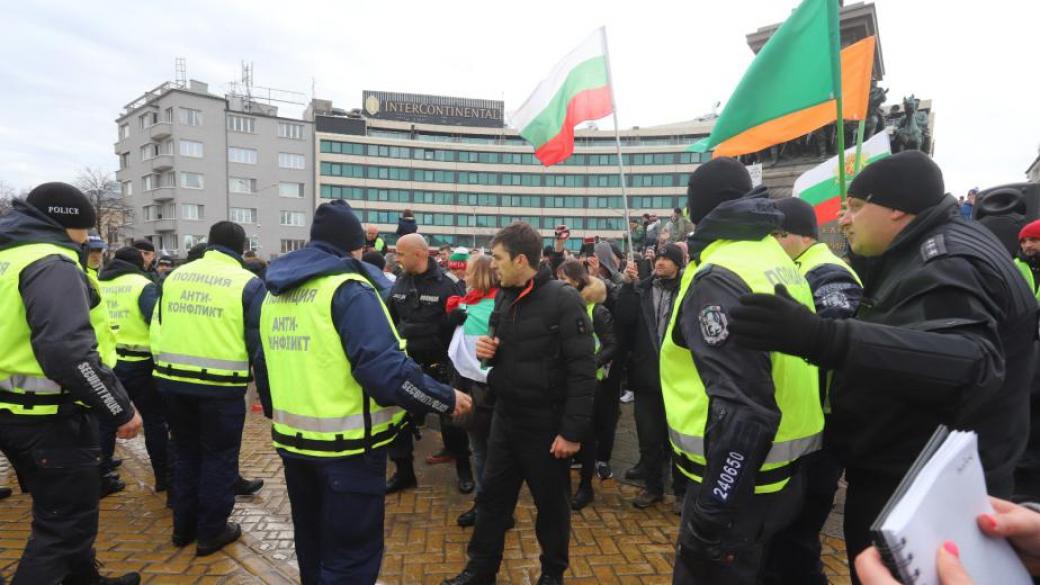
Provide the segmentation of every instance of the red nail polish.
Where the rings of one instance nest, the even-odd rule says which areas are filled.
[[[997,527],[997,523],[994,517],[988,514],[982,514],[979,518],[980,522],[986,530],[991,531],[995,531]]]
[[[947,541],[943,544],[943,548],[949,553],[955,557],[959,557],[959,550],[956,544],[952,541]]]

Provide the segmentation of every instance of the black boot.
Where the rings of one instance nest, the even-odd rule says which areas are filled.
[[[456,464],[458,480],[458,489],[460,493],[465,494],[472,493],[475,488],[475,484],[471,466],[467,458],[456,459]]]
[[[101,477],[101,487],[100,498],[103,498],[114,493],[120,492],[126,488],[126,484],[115,475],[106,475]]]
[[[581,483],[571,500],[571,506],[572,510],[577,511],[581,510],[594,500],[594,493],[590,484]]]
[[[8,487],[0,487],[0,499],[4,499],[10,497],[13,493],[12,489]]]
[[[213,539],[205,542],[199,541],[197,545],[196,556],[207,556],[216,552],[225,546],[237,540],[241,537],[242,533],[240,525],[236,523],[228,522],[225,527],[223,532]]]
[[[454,577],[443,581],[441,585],[496,585],[496,579],[495,575],[488,575],[480,573],[466,567],[461,573]]]
[[[255,495],[263,486],[265,482],[261,479],[248,480],[240,476],[239,476],[233,487],[234,494],[237,496],[250,496]]]
[[[406,462],[401,462],[397,463],[397,468],[395,472],[387,482],[386,487],[386,495],[417,487],[417,479],[410,461]]]
[[[474,504],[470,509],[457,517],[457,524],[461,527],[470,527],[475,525],[476,519],[476,505]]]
[[[548,575],[543,573],[538,580],[536,585],[563,585],[563,576]]]
[[[125,574],[117,577],[105,577],[100,575],[99,569],[103,566],[101,562],[95,559],[88,567],[81,571],[70,574],[61,582],[65,585],[139,585],[141,581],[139,573],[134,572]]]

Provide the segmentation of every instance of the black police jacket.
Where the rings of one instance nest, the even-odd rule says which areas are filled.
[[[1037,303],[1000,242],[987,230],[961,218],[954,200],[948,196],[942,203],[919,214],[897,237],[887,251],[856,269],[864,282],[864,295],[855,319],[839,321],[835,346],[843,346],[837,363],[821,364],[836,370],[830,393],[832,412],[825,439],[848,467],[899,477],[906,472],[938,424],[977,432],[982,461],[991,495],[1010,496],[1013,470],[1024,449],[1029,429],[1029,397],[1037,330]]]
[[[583,301],[575,289],[552,279],[548,269],[541,271],[523,287],[503,288],[498,293],[490,323],[499,342],[487,383],[496,397],[496,415],[509,417],[517,426],[535,429],[554,429],[568,441],[581,442],[589,427],[596,384],[593,329]]]
[[[407,354],[423,366],[448,363],[447,350],[451,340],[453,329],[446,312],[446,300],[451,296],[460,294],[459,286],[449,278],[431,257],[426,272],[418,275],[403,273],[395,282],[391,290],[388,308],[401,337],[407,340]]]

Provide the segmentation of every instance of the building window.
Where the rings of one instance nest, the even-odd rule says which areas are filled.
[[[287,169],[299,169],[301,170],[305,168],[305,158],[303,154],[285,153],[279,153],[278,158],[280,168]]]
[[[278,136],[282,138],[286,138],[298,140],[302,140],[304,137],[304,125],[300,124],[285,122],[278,122]]]
[[[235,147],[229,147],[228,152],[228,156],[229,162],[243,164],[257,164],[257,150],[255,149]]]
[[[256,179],[239,177],[229,177],[229,191],[233,193],[250,194],[256,193]]]
[[[119,127],[119,140],[123,140],[129,137],[129,124],[121,124]]]
[[[185,108],[179,108],[179,118],[181,123],[188,126],[198,127],[202,125],[202,113],[200,110]],[[193,236],[185,236],[187,238]]]
[[[203,143],[201,142],[186,140],[180,140],[179,143],[181,156],[200,158],[204,157],[204,152]]]
[[[130,156],[129,152],[119,154],[119,169],[122,170],[128,168],[129,164],[129,156]]]
[[[282,239],[280,242],[281,253],[287,253],[298,250],[304,247],[306,243],[306,241],[302,239]]]
[[[160,207],[155,205],[143,206],[143,213],[144,221],[154,221],[159,217]]]
[[[159,183],[160,175],[156,174],[142,176],[143,190],[148,191],[153,190],[159,187]]]
[[[229,220],[241,224],[257,224],[257,212],[256,208],[245,208],[231,207],[229,210]]]
[[[158,121],[158,114],[155,112],[147,112],[149,113],[142,114],[139,118],[141,128],[145,129],[157,123]]]
[[[201,235],[184,235],[184,247],[185,251],[201,243],[205,243],[205,236]]]
[[[195,204],[182,204],[182,211],[181,218],[187,220],[198,220],[203,219],[203,206]]]
[[[289,183],[283,182],[279,184],[279,196],[291,198],[304,198],[304,183]]]
[[[189,189],[204,189],[204,178],[202,174],[195,173],[181,172],[181,187]]]
[[[228,115],[227,120],[227,129],[232,132],[249,133],[255,133],[255,119],[250,117],[232,115]]]
[[[249,236],[248,243],[248,249],[250,250],[257,251],[261,249],[261,241],[259,236],[255,235]]]
[[[148,160],[155,158],[159,153],[159,145],[155,143],[149,143],[140,147],[140,153],[142,162]]]
[[[280,225],[285,226],[301,227],[305,226],[305,215],[303,212],[287,211],[281,211],[280,218]]]
[[[121,188],[121,195],[124,197],[128,197],[133,195],[133,184],[131,180],[129,180],[120,182]]]

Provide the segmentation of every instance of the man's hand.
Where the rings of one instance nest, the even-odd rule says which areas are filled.
[[[487,336],[482,336],[477,339],[475,349],[477,358],[483,361],[493,359],[496,353],[499,342],[499,338],[491,338]]]
[[[775,294],[751,294],[740,297],[740,304],[730,310],[730,331],[740,346],[756,350],[775,351],[805,358],[818,364],[824,354],[831,350],[836,324],[816,315],[805,306],[793,299],[783,285],[776,285]]]
[[[117,437],[121,439],[131,439],[137,436],[142,427],[143,422],[139,412],[135,411],[131,420],[118,427],[116,434]]]
[[[469,395],[459,391],[460,390],[454,390],[455,398],[455,408],[452,417],[457,421],[467,416],[471,413],[473,405],[472,399]]]
[[[571,442],[559,435],[557,435],[552,444],[550,451],[551,454],[558,459],[566,459],[574,456],[581,449],[581,444],[576,442]]]
[[[638,278],[638,269],[634,260],[627,263],[624,274],[624,281],[627,283],[631,283],[635,282]]]
[[[586,265],[587,263],[588,273],[592,276],[600,276],[600,261],[598,257],[594,255],[586,257]]]

